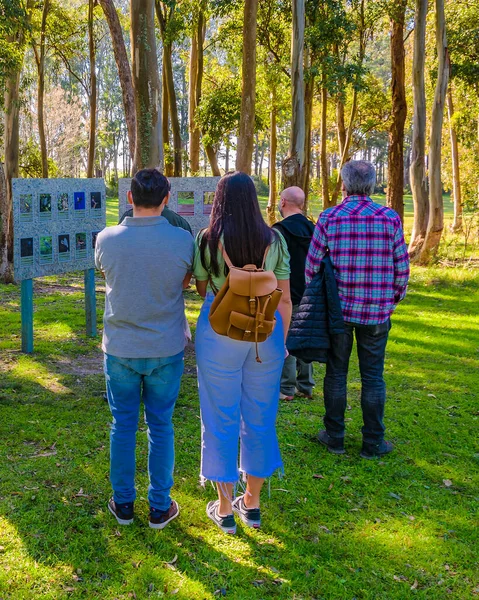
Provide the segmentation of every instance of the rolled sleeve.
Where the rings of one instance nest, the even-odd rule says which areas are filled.
[[[305,277],[306,285],[310,283],[315,274],[319,271],[321,262],[326,253],[328,245],[327,242],[327,219],[321,215],[316,225],[309,249],[305,265]]]
[[[395,233],[393,250],[394,264],[394,297],[396,304],[403,300],[406,294],[410,271],[409,261],[409,257],[400,220],[397,224]]]
[[[288,249],[287,244],[282,234],[277,230],[275,231],[278,235],[279,242],[276,243],[277,247],[277,254],[278,254],[276,266],[273,270],[276,276],[277,280],[288,280],[290,277],[290,257]]]

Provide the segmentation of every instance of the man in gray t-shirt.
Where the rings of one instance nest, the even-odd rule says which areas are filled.
[[[97,237],[95,253],[96,266],[105,276],[106,290],[102,349],[105,354],[105,371],[108,400],[113,419],[110,440],[110,478],[114,494],[107,507],[121,525],[133,522],[135,494],[135,447],[141,398],[144,403],[149,443],[148,465],[150,482],[148,496],[150,507],[150,526],[160,530],[179,514],[178,504],[170,498],[170,490],[173,484],[174,446],[172,415],[179,390],[183,366],[183,355],[187,337],[187,324],[184,310],[183,289],[188,285],[191,275],[194,242],[190,233],[169,223],[161,214],[169,199],[169,182],[157,169],[143,169],[135,175],[128,193],[133,205],[133,216],[125,218],[120,225],[104,229]]]

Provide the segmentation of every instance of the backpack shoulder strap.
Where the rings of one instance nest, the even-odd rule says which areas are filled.
[[[233,268],[233,265],[221,241],[218,241],[218,248],[221,252],[226,264],[227,265],[229,269]]]

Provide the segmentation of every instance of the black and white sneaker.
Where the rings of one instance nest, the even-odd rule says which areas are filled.
[[[120,525],[128,525],[133,523],[134,517],[134,503],[128,503],[120,504],[115,502],[113,498],[111,498],[108,503],[108,508],[115,518]]]
[[[174,500],[172,500],[169,508],[165,511],[161,511],[154,508],[150,506],[149,524],[150,528],[157,529],[162,529],[165,527],[174,519],[179,515],[179,508],[178,503]]]
[[[261,517],[259,508],[253,508],[249,509],[245,506],[244,499],[244,495],[243,495],[236,498],[232,503],[233,512],[237,514],[246,526],[259,529],[261,525]]]
[[[224,517],[219,516],[218,511],[219,504],[219,500],[214,501],[210,501],[206,508],[206,514],[224,533],[234,535],[236,532],[236,524],[233,513]]]

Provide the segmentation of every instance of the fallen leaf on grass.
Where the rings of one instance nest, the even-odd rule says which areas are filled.
[[[87,494],[86,495],[81,487],[79,491],[77,492],[79,493],[74,494],[74,497],[83,497],[87,498],[91,497]]]
[[[412,585],[411,585],[410,589],[412,590],[417,589],[418,585],[418,581],[416,579]]]
[[[57,454],[56,450],[54,450],[50,452],[44,452],[31,455],[30,458],[44,457],[48,457],[53,456]]]
[[[332,482],[328,488],[328,491],[331,491],[334,485]]]
[[[278,578],[277,579],[273,579],[272,582],[275,585],[282,585],[285,581],[284,579]]]
[[[313,474],[313,478],[316,479],[324,479],[325,477],[323,475],[319,474]]]
[[[451,487],[453,484],[451,480],[449,479],[443,479],[443,483],[445,487]]]
[[[215,596],[221,595],[222,596],[226,596],[226,590],[225,588],[221,588],[214,591],[214,593]]]
[[[349,476],[343,476],[339,478],[345,483],[351,483],[352,480],[351,479]]]
[[[259,579],[257,580],[255,580],[252,582],[255,587],[258,587],[264,584],[265,582],[265,580]]]
[[[436,396],[434,394],[430,393],[428,394],[427,395],[427,396],[432,398],[436,398]]]
[[[319,528],[320,530],[325,532],[327,534],[332,534],[332,531],[330,530],[325,526],[319,526]]]
[[[176,554],[173,559],[170,561],[165,561],[165,564],[172,566],[177,562],[178,557]]]
[[[401,500],[401,496],[392,492],[389,492],[389,496],[395,499],[400,500]]]
[[[176,595],[179,591],[179,588],[177,588],[173,590],[169,593],[172,595]]]
[[[405,576],[401,575],[400,576],[394,575],[393,578],[396,581],[407,581],[407,578]]]

